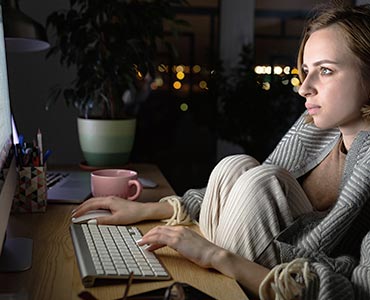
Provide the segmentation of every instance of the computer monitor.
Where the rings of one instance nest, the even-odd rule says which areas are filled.
[[[9,94],[4,37],[2,10],[1,1],[0,4],[0,272],[8,272],[25,270],[31,267],[32,255],[32,240],[23,238],[7,238],[7,234],[8,223],[17,182],[16,162],[14,152],[14,148],[12,140],[12,123]]]

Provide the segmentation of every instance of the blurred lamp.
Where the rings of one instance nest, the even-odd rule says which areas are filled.
[[[28,52],[45,50],[50,46],[48,42],[46,32],[42,25],[38,23],[19,10],[18,0],[3,0],[2,3],[3,12],[4,30],[6,48],[8,52]]]

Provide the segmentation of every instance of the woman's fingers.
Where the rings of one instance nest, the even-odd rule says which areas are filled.
[[[96,219],[98,225],[104,224],[105,225],[116,225],[118,223],[117,218],[114,214],[113,214],[109,216],[105,216],[97,218]]]
[[[145,244],[150,245],[148,250],[152,250],[157,249],[164,246],[168,246],[178,251],[183,254],[187,254],[190,250],[190,255],[192,255],[191,251],[197,252],[200,249],[194,248],[194,245],[197,245],[196,238],[202,238],[191,230],[183,226],[157,226],[144,235],[139,245],[143,245]]]
[[[181,227],[163,226],[157,226],[149,231],[149,232],[145,234],[139,244],[139,245],[150,244],[160,244],[169,246],[174,247],[177,241],[178,243],[177,237],[178,233],[176,228],[180,228]]]
[[[82,204],[78,207],[72,213],[72,217],[78,217],[83,215],[89,211],[94,210],[98,210],[102,209],[109,210],[112,215],[108,216],[100,217],[96,224],[106,224],[125,225],[139,222],[144,219],[145,213],[144,204],[139,202],[127,200],[125,199],[113,196],[106,197],[98,197],[89,199]]]
[[[98,198],[91,198],[87,200],[75,209],[72,213],[73,216],[76,217],[80,216],[87,212],[92,210],[103,209],[110,209],[110,204],[111,199],[107,198],[100,197]]]
[[[141,246],[145,245],[145,249],[151,251],[152,251],[156,250],[165,246],[168,246],[174,249],[176,249],[176,243],[172,240],[177,237],[176,236],[176,230],[173,230],[174,227],[166,226],[157,226],[144,235],[142,239],[136,242]]]
[[[149,231],[138,243],[140,245],[148,245],[147,249],[152,251],[166,245],[174,249],[187,258],[197,264],[203,267],[209,267],[211,262],[211,256],[216,246],[208,241],[192,230],[186,227],[180,226],[158,226]]]
[[[167,245],[161,244],[148,244],[150,245],[146,245],[145,250],[152,251],[154,251],[163,247]]]

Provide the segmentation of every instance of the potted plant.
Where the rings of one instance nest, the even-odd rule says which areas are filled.
[[[69,67],[75,66],[77,74],[69,87],[56,86],[52,91],[47,107],[58,99],[63,97],[67,104],[75,107],[78,111],[78,125],[80,145],[88,165],[94,166],[123,165],[128,161],[135,134],[136,120],[135,116],[140,105],[146,97],[150,82],[154,77],[159,42],[174,49],[167,39],[164,22],[168,24],[174,34],[185,22],[176,18],[176,8],[187,4],[186,0],[70,0],[69,10],[58,10],[49,15],[47,19],[47,28],[55,32],[55,36],[47,56],[59,55],[61,65]]]

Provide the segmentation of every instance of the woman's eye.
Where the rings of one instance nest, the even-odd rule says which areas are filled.
[[[328,75],[332,74],[332,71],[329,69],[325,67],[321,67],[320,70],[320,74],[323,75]]]

